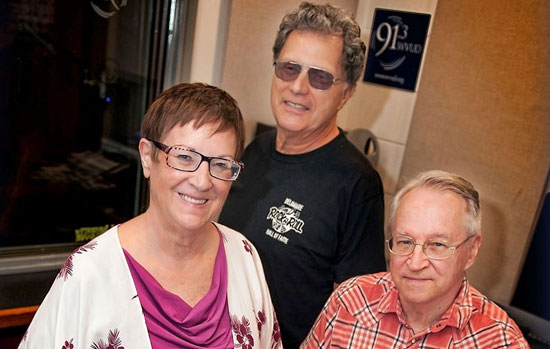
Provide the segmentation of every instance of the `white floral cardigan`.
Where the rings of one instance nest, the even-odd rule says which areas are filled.
[[[69,256],[32,321],[20,344],[18,349],[29,348],[82,349],[120,349],[151,348],[143,313],[133,280],[118,238],[118,230],[115,226],[97,238],[79,248]],[[235,348],[282,348],[279,329],[263,272],[263,268],[255,248],[243,235],[220,224],[216,224],[223,236],[223,242],[227,258],[228,280],[227,295]]]

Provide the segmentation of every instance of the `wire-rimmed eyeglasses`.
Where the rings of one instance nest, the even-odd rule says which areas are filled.
[[[244,165],[242,162],[237,161],[221,157],[209,157],[180,145],[167,146],[167,145],[151,139],[146,139],[151,142],[159,149],[166,153],[166,164],[170,167],[180,171],[189,172],[195,172],[203,161],[207,161],[209,165],[209,172],[212,177],[226,181],[235,181],[238,177]]]
[[[456,245],[452,246],[448,241],[440,239],[430,239],[422,243],[418,243],[411,237],[403,235],[404,236],[393,236],[386,241],[390,252],[397,255],[406,256],[412,254],[417,244],[421,246],[426,256],[431,259],[445,259],[450,257],[454,252],[457,249],[469,240],[473,235],[469,236],[462,242]]]

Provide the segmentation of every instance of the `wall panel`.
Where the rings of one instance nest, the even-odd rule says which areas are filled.
[[[543,0],[509,1],[491,0],[482,1],[465,0],[461,1],[439,1],[432,28],[430,46],[424,64],[424,69],[408,137],[400,178],[400,182],[423,170],[442,169],[458,173],[471,180],[480,192],[483,215],[483,231],[484,237],[480,257],[468,275],[475,286],[497,301],[508,303],[512,297],[530,238],[533,222],[543,191],[550,164],[550,42],[550,2]]]

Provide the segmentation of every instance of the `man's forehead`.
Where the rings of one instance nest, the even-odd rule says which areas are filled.
[[[462,226],[465,222],[467,215],[467,206],[465,201],[457,194],[450,191],[443,191],[430,188],[415,188],[403,196],[396,211],[392,227],[392,233],[406,234],[412,234],[411,229],[421,229],[424,233],[434,237],[450,237],[448,228],[451,222],[458,223]]]
[[[423,234],[423,238],[427,240],[437,239],[438,240],[444,240],[448,241],[451,237],[449,233],[445,232],[434,231],[432,232],[426,232]],[[407,237],[415,239],[415,236],[414,232],[406,230],[407,229],[400,229],[398,228],[393,231],[392,232],[392,236],[397,237]]]
[[[418,202],[423,203],[427,206],[435,201],[441,203],[439,204],[449,208],[460,209],[464,206],[466,206],[465,200],[458,194],[450,190],[441,189],[429,187],[418,187],[412,189],[403,196],[399,206],[409,205],[413,203],[418,204]]]
[[[319,33],[321,32],[302,30],[294,30],[288,35],[279,55],[278,60],[296,59],[303,56],[315,56],[315,50],[322,56],[326,55],[328,53],[337,58],[337,63],[341,64],[342,60],[341,59],[344,42],[342,37],[338,35]],[[296,62],[298,63],[314,65],[317,62]]]

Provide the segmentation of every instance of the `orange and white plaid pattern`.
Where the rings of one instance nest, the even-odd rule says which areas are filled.
[[[333,293],[322,310],[309,334],[301,346],[302,349],[321,348],[325,349],[332,348],[457,348],[465,349],[482,348],[530,348],[520,330],[512,319],[503,310],[474,288],[465,279],[458,295],[452,306],[442,315],[441,319],[425,330],[417,334],[408,326],[398,299],[398,292],[389,273],[384,272],[352,278],[343,283]]]

